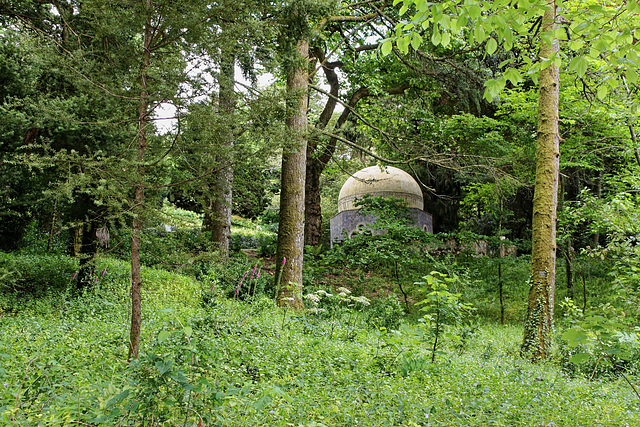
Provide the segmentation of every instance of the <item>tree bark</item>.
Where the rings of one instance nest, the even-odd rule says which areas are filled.
[[[221,158],[223,169],[215,175],[214,196],[212,201],[211,222],[211,241],[219,246],[221,257],[227,258],[229,253],[230,233],[232,209],[232,192],[233,172],[232,149],[234,142],[233,130],[229,128],[226,135],[222,135],[224,139]],[[223,52],[220,66],[219,87],[219,109],[221,114],[231,117],[235,108],[235,102],[234,83],[235,75],[234,71],[235,59],[234,55]]]
[[[304,234],[305,244],[313,246],[320,246],[322,235],[322,214],[321,205],[320,180],[324,167],[317,159],[311,159],[307,161],[305,188],[305,227]],[[307,150],[307,157],[313,156],[313,151]]]
[[[95,272],[95,268],[94,259],[97,252],[96,232],[98,227],[94,221],[88,219],[88,223],[80,227],[81,233],[81,242],[79,254],[79,265],[78,274],[76,280],[76,291],[81,292],[86,289],[91,289],[92,285],[91,281],[92,277]]]
[[[133,209],[134,216],[132,224],[131,263],[131,297],[132,305],[130,335],[128,358],[129,361],[138,357],[139,353],[139,344],[141,332],[141,291],[142,285],[141,274],[140,251],[141,234],[143,226],[142,216],[145,186],[144,182],[145,176],[144,158],[147,147],[147,129],[149,122],[148,76],[147,74],[151,58],[151,39],[152,35],[151,20],[151,0],[146,0],[147,17],[144,28],[143,51],[143,56],[141,70],[141,87],[138,124],[138,150],[137,154],[138,170],[138,181],[135,187],[135,195]]]
[[[302,276],[304,241],[304,222],[305,180],[307,145],[308,71],[309,43],[307,39],[297,40],[295,51],[297,58],[294,66],[287,71],[287,90],[289,94],[290,114],[287,120],[287,126],[294,141],[290,149],[284,149],[282,160],[280,205],[278,238],[276,256],[276,297],[279,305],[297,309],[303,309],[302,292]]]
[[[546,359],[550,353],[550,336],[553,325],[556,257],[556,227],[558,196],[559,158],[559,139],[558,120],[559,98],[559,68],[552,62],[548,67],[541,71],[539,83],[538,129],[536,174],[533,207],[532,240],[532,257],[531,274],[527,313],[524,326],[524,336],[521,348],[521,356],[535,362]],[[554,0],[548,0],[549,9],[543,15],[542,34],[552,34],[556,27],[556,6]],[[540,60],[552,58],[559,50],[557,39],[553,36],[553,40],[549,44],[541,37]]]

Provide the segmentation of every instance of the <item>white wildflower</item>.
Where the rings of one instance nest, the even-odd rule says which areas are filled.
[[[308,300],[315,305],[318,305],[320,298],[318,295],[312,294],[308,294],[303,297]]]
[[[352,300],[365,306],[369,306],[370,305],[370,301],[367,297],[363,296],[359,296],[357,297],[352,297]]]
[[[348,289],[344,287],[340,287],[336,290],[341,294],[351,294],[351,291]]]
[[[316,293],[318,296],[331,297],[332,295],[332,294],[325,292],[327,291],[321,290],[316,291]]]

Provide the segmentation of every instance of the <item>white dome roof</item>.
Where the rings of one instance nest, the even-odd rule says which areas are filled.
[[[422,192],[418,184],[411,175],[404,171],[395,167],[385,167],[373,166],[361,170],[349,177],[343,186],[339,194],[338,203],[338,212],[360,209],[354,205],[356,199],[362,199],[365,195],[400,198],[406,202],[408,208],[417,208],[422,210],[424,206],[424,202]]]

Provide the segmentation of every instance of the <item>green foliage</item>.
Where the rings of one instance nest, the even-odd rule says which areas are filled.
[[[598,280],[598,276],[609,276],[605,279],[610,286],[604,286],[593,297],[597,298],[594,302],[594,306],[606,303],[610,303],[622,309],[630,318],[637,319],[640,315],[638,304],[640,300],[640,288],[637,281],[640,276],[640,248],[637,243],[637,236],[639,231],[637,218],[640,211],[639,197],[632,193],[619,192],[607,197],[598,198],[588,191],[582,191],[577,201],[567,206],[561,218],[569,236],[576,235],[580,229],[585,229],[592,233],[606,233],[605,246],[597,247],[585,246],[580,253],[580,267],[585,273],[596,270],[592,281]],[[636,188],[635,179],[628,180],[624,177],[618,177],[614,182],[622,188]],[[597,284],[593,282],[591,289]]]
[[[202,228],[203,215],[195,212],[179,208],[173,205],[166,200],[163,203],[161,211],[158,220],[164,225],[170,226],[172,230],[197,230]]]
[[[196,276],[212,262],[218,258],[211,243],[209,234],[201,232],[199,228],[195,229],[184,228],[174,225],[173,231],[167,231],[164,226],[148,228],[143,231],[143,239],[141,243],[141,262],[144,266],[179,272]],[[130,231],[126,229],[111,229],[110,234],[110,247],[106,252],[123,260],[127,260],[131,256]],[[186,222],[192,220],[190,215],[185,218]]]
[[[358,267],[366,270],[377,269],[386,269],[394,271],[399,263],[404,269],[413,263],[419,263],[425,259],[424,244],[430,240],[431,235],[411,225],[407,210],[402,200],[389,198],[367,196],[355,204],[362,207],[359,213],[364,217],[369,216],[375,219],[373,223],[363,227],[358,234],[336,246],[327,253],[323,262],[327,264],[341,264],[350,267]]]
[[[260,156],[252,156],[241,163],[237,163],[234,169],[233,190],[233,210],[234,214],[247,218],[254,219],[259,217],[264,211],[273,195],[277,190],[276,186],[273,182],[273,178],[272,174],[265,166],[263,162],[256,162],[258,157],[267,156],[264,154]]]
[[[0,418],[2,425],[55,426],[71,423],[131,426],[145,424],[188,425],[267,425],[304,424],[385,426],[390,425],[483,426],[492,424],[511,425],[632,425],[640,423],[638,403],[624,383],[588,380],[568,376],[552,363],[534,366],[517,357],[521,333],[519,327],[482,325],[472,334],[450,328],[467,342],[462,350],[456,341],[443,336],[441,350],[453,356],[430,362],[431,350],[424,341],[425,329],[411,323],[383,334],[363,323],[369,308],[350,308],[334,319],[282,311],[265,299],[248,304],[215,296],[205,308],[198,299],[198,283],[171,272],[143,268],[145,305],[141,357],[129,366],[125,363],[128,335],[122,328],[127,321],[128,265],[113,259],[100,259],[98,267],[108,269],[95,290],[73,300],[60,294],[22,305],[10,315],[0,316],[3,333],[0,343]]]
[[[408,12],[409,19],[396,26],[394,35],[385,41],[381,52],[386,55],[391,52],[392,42],[395,41],[398,49],[406,54],[410,48],[417,49],[429,40],[432,45],[446,47],[461,45],[483,45],[487,56],[494,55],[499,45],[507,52],[521,47],[530,35],[531,30],[528,24],[542,17],[548,4],[544,1],[520,1],[516,9],[505,3],[470,4],[456,0],[433,5],[423,0],[395,0],[394,4],[402,3],[399,12],[401,16]],[[599,72],[608,72],[609,76],[599,87],[597,97],[603,100],[610,91],[618,87],[623,73],[611,64],[623,64],[631,75],[631,81],[637,81],[637,65],[635,60],[629,61],[628,57],[636,59],[638,55],[637,47],[628,47],[628,42],[637,31],[634,25],[638,7],[634,6],[591,6],[587,8],[575,7],[564,8],[563,17],[570,23],[567,29],[561,28],[553,29],[539,36],[546,43],[569,42],[566,49],[572,58],[568,65],[569,70],[576,73],[581,80],[586,77],[590,68]],[[530,75],[536,82],[538,73],[552,64],[560,67],[566,59],[564,55],[556,54],[534,63],[528,56],[516,59],[516,55],[503,62],[501,66],[512,64],[499,76],[486,82],[485,98],[494,99],[507,84],[517,85]],[[432,35],[425,39],[421,35],[426,30]]]
[[[77,261],[66,255],[47,255],[25,254],[18,255],[0,252],[0,289],[1,293],[14,293],[19,296],[42,296],[49,293],[67,290],[73,279],[77,270]]]
[[[463,219],[461,229],[470,231],[480,234],[489,236],[498,235],[503,235],[507,233],[508,222],[513,221],[513,211],[509,210],[508,200],[514,196],[519,186],[512,179],[503,179],[493,183],[472,183],[465,186],[465,196],[461,204],[460,214]]]
[[[592,314],[583,314],[574,304],[572,300],[566,298],[562,303],[569,324],[562,334],[562,340],[567,344],[563,349],[563,361],[569,369],[587,375],[591,378],[611,375],[615,376],[629,374],[636,375],[640,367],[640,328],[623,321],[622,313],[610,305],[602,306]]]
[[[21,237],[15,248],[22,253],[40,254],[42,255],[55,253],[58,254],[67,253],[69,248],[69,234],[59,231],[50,236],[48,232],[43,231],[37,221],[30,221],[22,231]]]
[[[402,321],[405,316],[405,312],[398,298],[394,295],[388,295],[384,297],[379,297],[371,299],[371,304],[367,309],[365,313],[365,320],[368,325],[377,329],[384,328],[387,330],[394,330],[399,328]]]
[[[262,271],[264,265],[261,260],[251,260],[241,253],[232,256],[230,259],[223,263],[209,264],[206,270],[203,271],[200,278],[206,285],[203,289],[205,303],[213,301],[214,296],[222,294],[229,298],[244,300],[252,299],[262,296],[272,297],[274,294],[273,281],[271,276]]]
[[[260,256],[267,256],[275,250],[275,245],[277,238],[277,234],[272,231],[267,227],[263,226],[262,223],[257,223],[247,220],[232,220],[230,247],[233,251],[238,251],[241,249],[258,249]]]
[[[426,312],[422,319],[425,328],[432,341],[432,347],[431,362],[434,362],[438,351],[438,342],[444,332],[445,325],[456,326],[460,324],[474,309],[471,304],[462,302],[460,298],[461,294],[455,294],[448,291],[449,285],[457,280],[437,271],[432,271],[430,274],[424,277],[425,282],[417,282],[416,285],[424,287],[420,290],[426,291],[426,298],[416,303],[416,305],[421,306],[420,310]],[[459,343],[462,338],[449,332],[451,338],[455,338]]]
[[[528,295],[528,284],[526,279],[530,273],[530,256],[508,256],[503,258],[488,256],[471,256],[459,257],[455,266],[449,264],[449,275],[454,274],[463,279],[456,284],[456,293],[462,293],[466,301],[472,301],[477,313],[481,318],[498,322],[501,317],[499,295],[499,272],[502,276],[505,322],[519,323],[523,319],[526,307],[524,303]],[[560,285],[563,277],[558,274],[558,295],[563,291],[564,287]],[[602,272],[596,273],[599,277]],[[558,268],[558,273],[562,270]],[[595,276],[591,280],[595,280]]]
[[[354,316],[354,313],[361,313],[368,310],[371,302],[366,296],[354,296],[350,290],[343,287],[339,287],[332,293],[326,291],[321,289],[303,296],[310,304],[309,311],[314,314],[322,318],[328,319],[334,324],[338,321],[344,321],[349,326],[353,326],[357,317],[362,316]]]

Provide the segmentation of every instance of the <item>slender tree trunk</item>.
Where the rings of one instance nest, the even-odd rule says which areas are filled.
[[[567,297],[573,299],[574,299],[574,276],[573,261],[575,258],[575,252],[573,247],[571,238],[567,238],[566,246],[563,251],[565,262],[565,267],[567,286]]]
[[[558,196],[559,156],[558,106],[559,100],[559,70],[552,62],[548,67],[541,71],[539,83],[538,133],[536,174],[533,211],[532,236],[532,266],[527,313],[524,326],[524,336],[520,355],[533,361],[545,360],[550,354],[550,336],[553,324],[556,256],[556,227]],[[548,0],[549,9],[543,15],[542,34],[552,34],[555,28],[556,10],[555,0]],[[541,42],[540,56],[542,60],[548,59],[558,52],[558,44],[556,38],[549,44],[542,37]]]
[[[94,263],[94,259],[97,252],[96,235],[97,226],[95,220],[95,216],[93,198],[88,193],[79,192],[74,195],[74,203],[70,213],[73,220],[82,222],[76,229],[74,239],[74,254],[78,257],[79,263],[79,267],[75,285],[75,291],[80,292],[91,287],[91,282],[95,267]]]
[[[232,149],[234,142],[234,135],[231,126],[224,138],[221,160],[224,167],[215,177],[214,192],[214,197],[212,201],[211,224],[211,240],[219,246],[221,255],[226,258],[229,252],[230,233],[232,209],[232,192],[233,172]],[[234,75],[235,56],[223,53],[220,68],[220,76],[218,81],[220,89],[219,94],[219,109],[221,114],[231,117],[235,108]]]
[[[289,96],[291,114],[287,120],[287,124],[291,137],[295,139],[295,144],[283,153],[282,163],[279,226],[277,249],[276,278],[277,299],[279,305],[299,309],[303,308],[302,293],[302,276],[304,241],[304,216],[307,139],[308,77],[308,57],[309,43],[307,39],[298,40],[296,45],[297,65],[287,72],[287,89]]]
[[[138,150],[137,154],[138,170],[138,182],[135,187],[135,193],[133,211],[134,215],[132,224],[131,261],[131,294],[132,308],[128,360],[137,358],[139,354],[139,345],[141,330],[141,290],[142,286],[141,275],[140,250],[141,234],[143,226],[142,216],[145,184],[145,170],[143,162],[147,145],[147,128],[149,124],[149,107],[147,74],[151,58],[151,38],[152,34],[151,23],[151,0],[146,0],[147,18],[144,29],[143,50],[143,58],[141,70],[141,88],[138,125]]]
[[[602,199],[602,170],[598,170],[597,184],[596,189],[597,199],[600,200]],[[593,237],[593,246],[597,248],[600,244],[600,234],[597,230]]]
[[[498,279],[499,291],[500,313],[500,319],[501,325],[505,325],[505,314],[504,293],[503,289],[502,270],[502,259],[499,259],[498,264]]]
[[[53,208],[52,218],[50,227],[49,232],[47,244],[47,248],[46,252],[49,252],[51,248],[52,239],[54,234],[56,219],[57,211],[58,198],[56,197]]]

